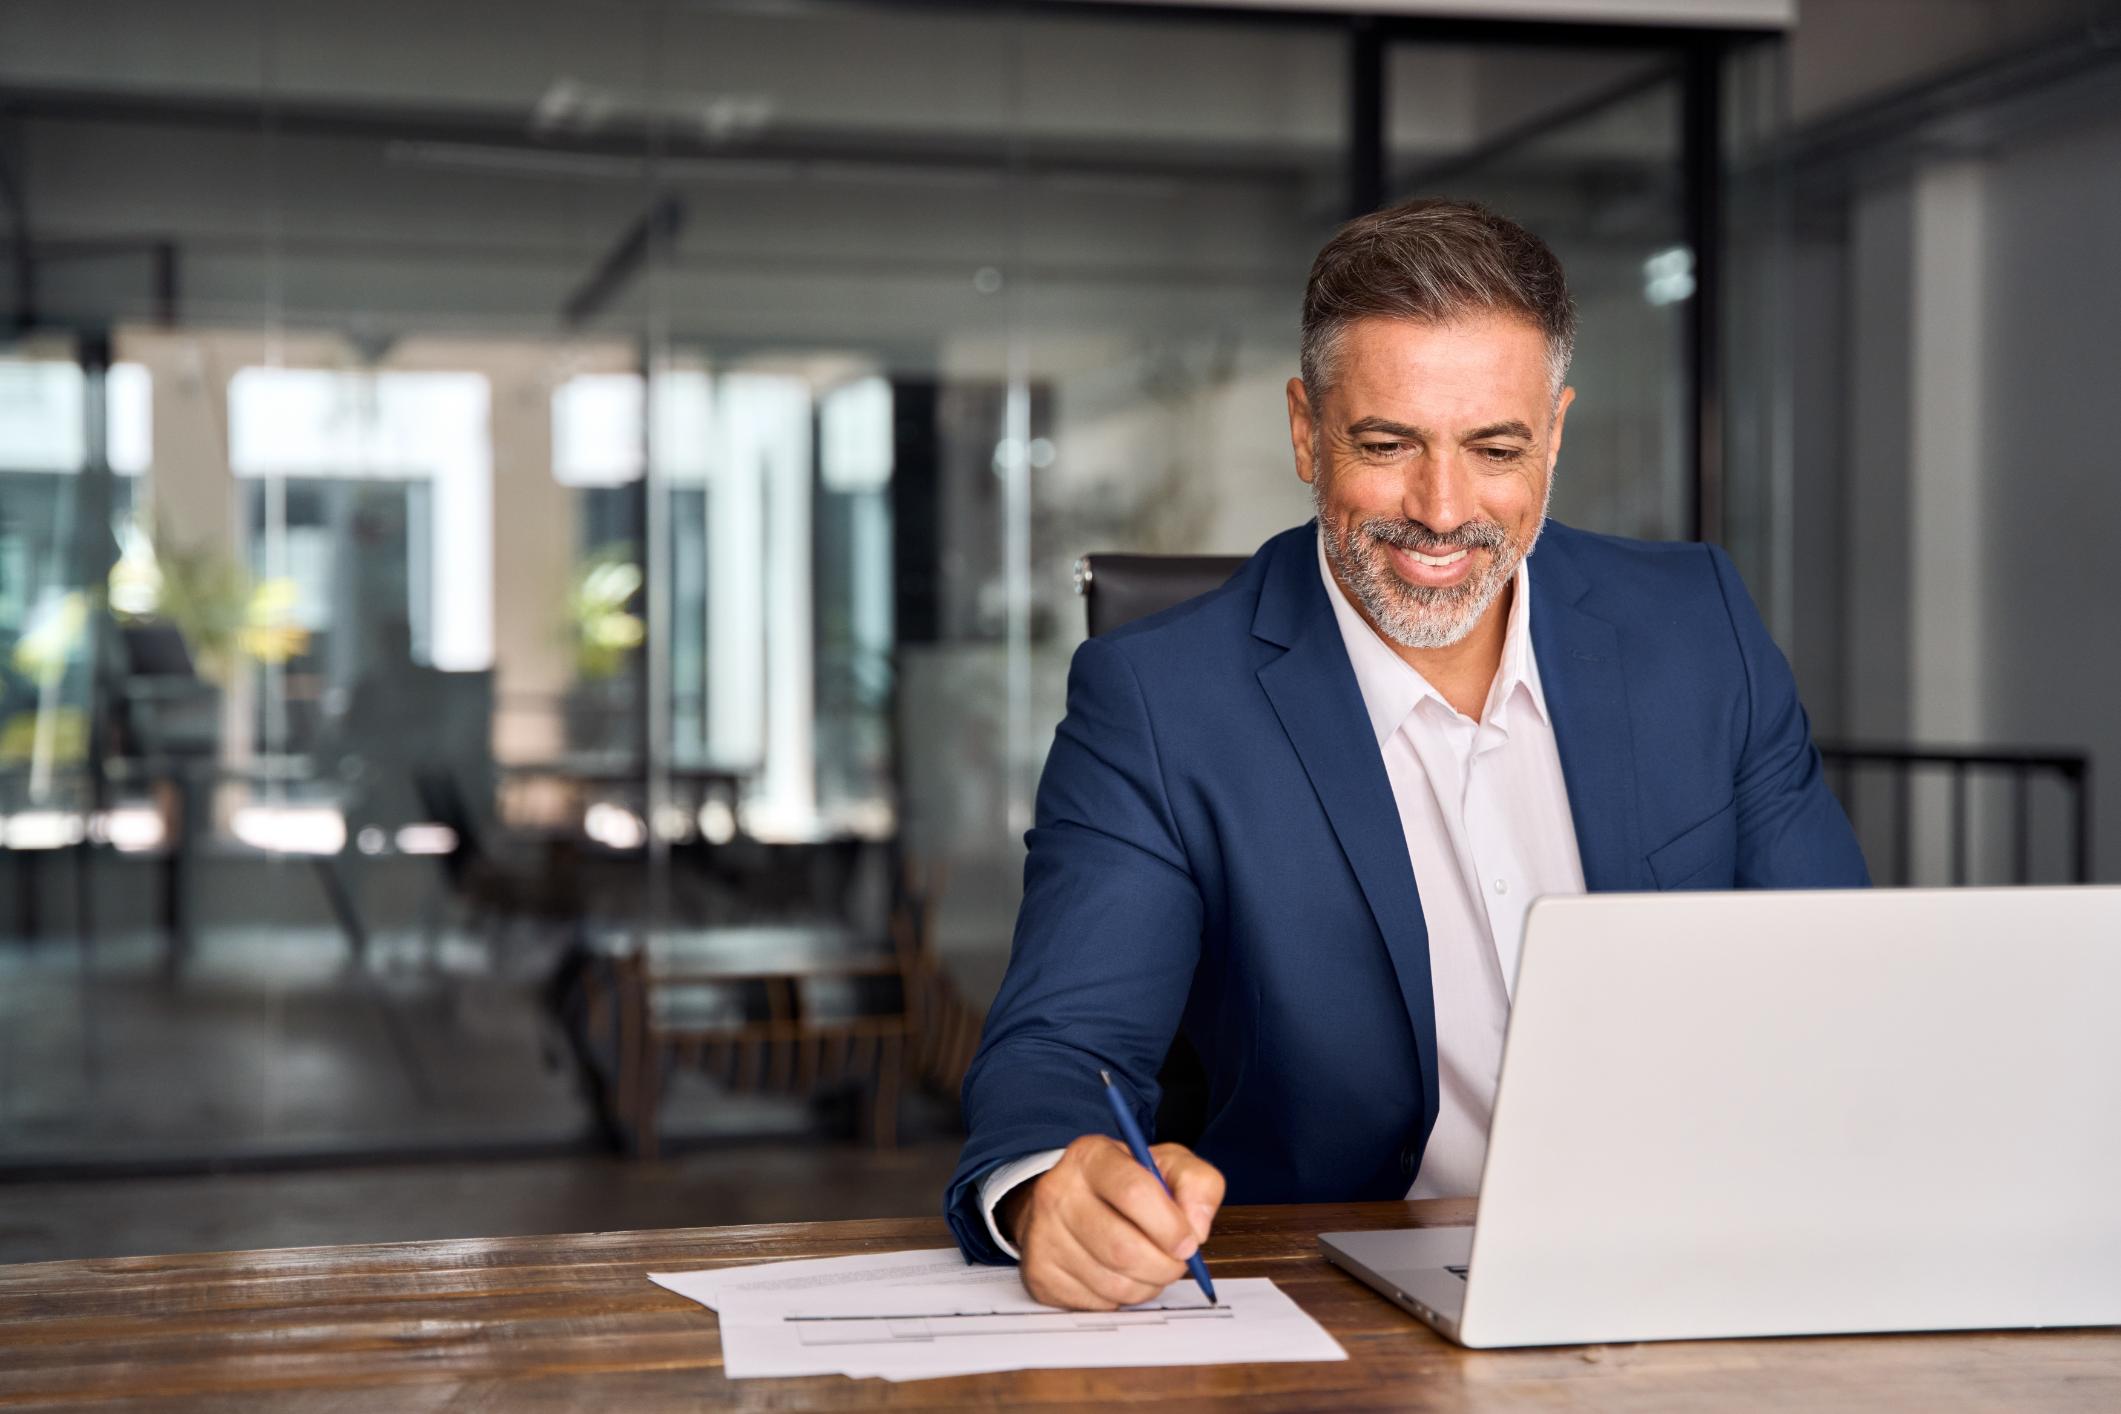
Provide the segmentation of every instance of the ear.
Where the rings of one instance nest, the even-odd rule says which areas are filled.
[[[1313,456],[1315,423],[1307,392],[1301,378],[1292,376],[1285,385],[1292,451],[1298,477],[1307,484],[1311,483],[1316,471]]]
[[[1558,400],[1550,423],[1547,453],[1547,474],[1551,477],[1561,448],[1566,415],[1576,396],[1574,387],[1565,387]]]

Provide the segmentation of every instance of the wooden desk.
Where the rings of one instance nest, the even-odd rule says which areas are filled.
[[[1237,1401],[1268,1409],[1717,1411],[2121,1409],[2121,1330],[1654,1344],[1500,1352],[1462,1352],[1317,1257],[1316,1231],[1467,1220],[1471,1204],[1454,1201],[1237,1209],[1225,1213],[1207,1252],[1218,1275],[1274,1277],[1349,1349],[1347,1363],[1014,1373],[895,1385],[842,1379],[723,1381],[715,1316],[645,1281],[644,1272],[946,1244],[939,1218],[459,1241],[23,1265],[0,1268],[0,1406],[110,1398],[141,1407],[462,1410],[1079,1406]]]

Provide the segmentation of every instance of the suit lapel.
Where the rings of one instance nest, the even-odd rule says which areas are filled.
[[[1255,616],[1254,636],[1287,650],[1258,668],[1258,678],[1305,770],[1386,943],[1417,1046],[1429,1126],[1438,1111],[1437,1044],[1427,930],[1395,800],[1315,559],[1315,523],[1277,538]],[[1541,540],[1531,577],[1533,648],[1562,766],[1586,885],[1593,891],[1653,889],[1640,841],[1633,725],[1616,629],[1581,605],[1590,584],[1566,554],[1567,528],[1550,524]]]
[[[1422,1076],[1427,1123],[1432,1125],[1439,1105],[1434,1008],[1426,927],[1398,811],[1355,678],[1316,567],[1313,529],[1282,537],[1262,591],[1254,635],[1287,648],[1256,673],[1314,788],[1383,937],[1415,1037]]]
[[[1562,766],[1586,885],[1591,892],[1653,889],[1640,841],[1632,721],[1616,629],[1580,606],[1589,584],[1566,555],[1565,530],[1550,525],[1531,562],[1533,648]]]

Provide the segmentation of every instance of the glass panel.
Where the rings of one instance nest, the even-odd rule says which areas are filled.
[[[1480,200],[1539,234],[1563,261],[1578,310],[1579,334],[1570,383],[1577,389],[1553,490],[1552,514],[1566,523],[1609,533],[1656,538],[1687,537],[1693,462],[1686,419],[1692,393],[1686,358],[1685,309],[1694,291],[1694,257],[1686,242],[1680,159],[1681,91],[1676,56],[1661,50],[1561,49],[1509,44],[1458,46],[1408,43],[1391,50],[1387,79],[1391,189],[1397,196],[1440,195]]]
[[[63,342],[49,340],[0,355],[0,844],[13,851],[47,850],[82,841],[89,826],[88,756],[93,621],[87,558],[99,549],[90,498],[81,491],[91,452],[89,379]]]
[[[819,478],[814,508],[816,573],[818,808],[821,819],[864,833],[889,834],[896,822],[890,711],[894,694],[892,573],[893,539],[891,481],[894,463],[894,409],[889,379],[872,373],[834,387],[820,402]]]
[[[1085,623],[1069,569],[1096,550],[1244,553],[1310,513],[1288,457],[1284,409],[1305,271],[1345,210],[1347,24],[1155,8],[605,5],[589,0],[294,0],[265,7],[17,0],[0,64],[28,207],[65,248],[36,264],[30,324],[84,335],[11,346],[0,359],[0,842],[11,913],[0,918],[0,1060],[35,1085],[0,1084],[0,1160],[186,1160],[654,1140],[609,1097],[668,1087],[646,1112],[666,1136],[815,1131],[826,1089],[767,1085],[796,1055],[726,1049],[724,1029],[907,1005],[863,973],[813,988],[671,984],[630,1016],[684,1036],[647,1066],[594,1026],[634,972],[709,955],[763,972],[884,955],[936,905],[933,941],[964,1016],[985,1005],[1006,957],[1035,785]],[[1676,79],[1662,52],[1403,43],[1390,52],[1391,189],[1483,197],[1545,234],[1571,268],[1585,326],[1556,513],[1601,530],[1682,534],[1687,473],[1680,323],[1693,276],[1680,231]]]
[[[567,103],[647,90],[650,33],[579,0],[430,9],[386,2],[358,19],[322,0],[174,14],[108,0],[57,8],[34,2],[15,17],[43,40],[0,56],[12,91],[70,95],[11,115],[9,162],[42,231],[78,234],[36,261],[27,318],[95,336],[10,349],[0,361],[0,898],[0,1025],[0,1162],[212,1159],[577,1142],[597,1121],[546,997],[556,967],[608,901],[645,898],[640,466],[598,464],[555,403],[571,382],[630,377],[638,407],[646,324],[637,300],[592,314],[572,302],[635,218],[637,185],[612,186],[609,162],[644,170],[650,134],[637,119],[592,139]],[[526,172],[512,161],[539,145],[599,149],[588,173]],[[621,566],[585,596],[580,585],[598,554]],[[91,40],[96,30],[132,36],[120,53]]]
[[[1084,607],[1073,591],[1073,562],[1091,552],[1246,553],[1311,513],[1288,452],[1283,384],[1295,370],[1301,290],[1313,255],[1343,215],[1346,31],[1336,24],[1197,23],[1139,16],[1042,16],[1024,24],[1021,100],[1031,154],[1019,169],[1010,239],[1015,256],[996,295],[1013,336],[1001,382],[957,384],[944,408],[946,494],[961,504],[939,550],[947,568],[935,644],[906,650],[907,701],[937,715],[936,739],[963,744],[933,764],[909,759],[908,782],[951,804],[924,817],[948,829],[968,976],[983,965],[991,988],[1014,912],[1037,778],[1064,707],[1068,664],[1085,633]]]
[[[1787,154],[1782,151],[1788,132],[1787,53],[1781,42],[1758,42],[1733,51],[1724,61],[1724,333],[1725,443],[1723,539],[1768,623],[1793,660],[1812,712],[1828,714],[1820,732],[1831,735],[1838,712],[1838,655],[1820,642],[1817,621],[1802,621],[1793,566],[1797,490],[1794,405],[1797,287],[1793,269],[1794,213]],[[1823,568],[1809,609],[1840,602],[1839,567]],[[1807,378],[1839,371],[1806,367]]]

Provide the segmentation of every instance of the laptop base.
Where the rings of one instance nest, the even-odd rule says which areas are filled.
[[[1327,1261],[1359,1279],[1454,1342],[1459,1341],[1459,1323],[1467,1286],[1464,1273],[1470,1259],[1474,1229],[1470,1226],[1327,1233],[1320,1234],[1321,1253]]]

